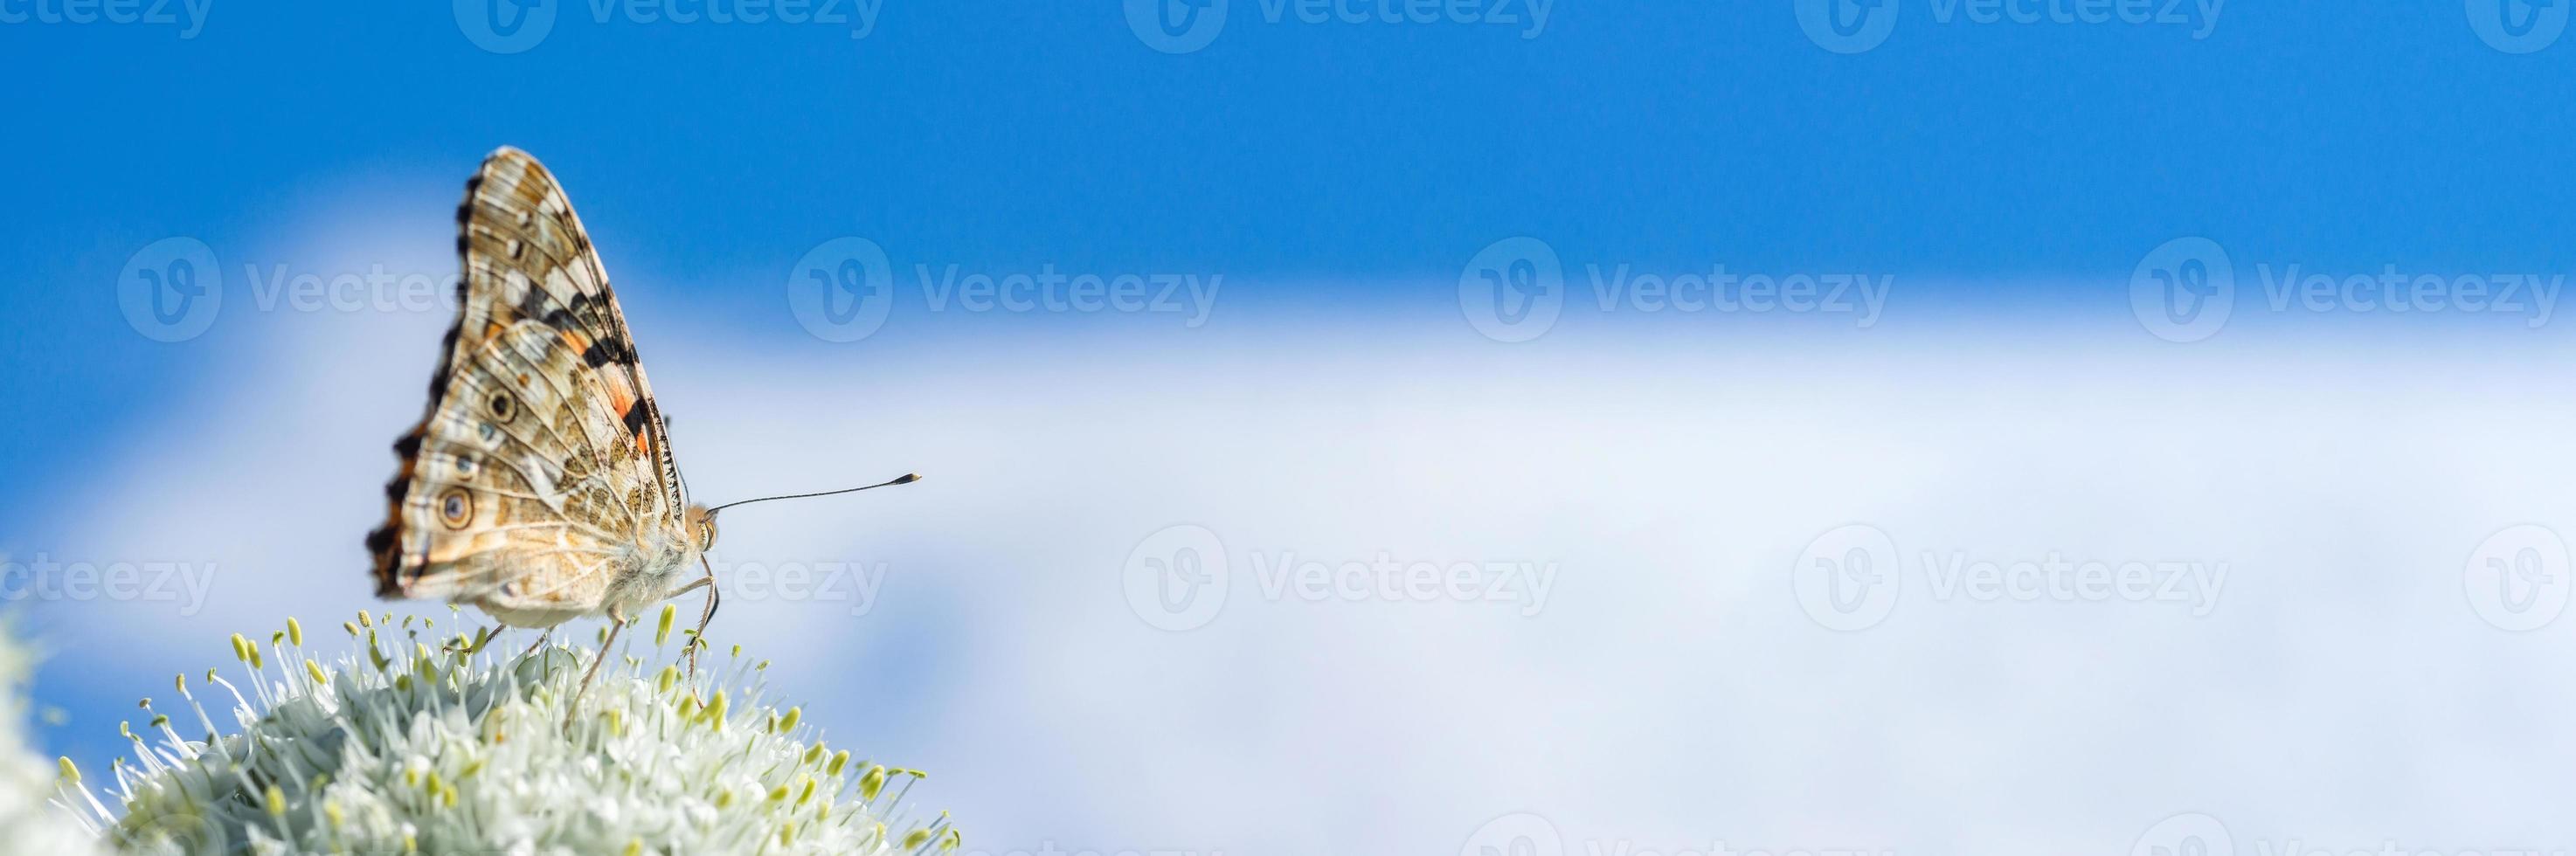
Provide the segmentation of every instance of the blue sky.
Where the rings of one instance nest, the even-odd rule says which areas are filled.
[[[741,271],[772,269],[830,235],[860,234],[915,258],[1106,269],[1184,268],[1232,273],[1237,295],[1331,305],[1348,314],[1441,292],[1405,293],[1385,277],[1442,278],[1479,247],[1506,235],[1540,235],[1567,255],[1651,264],[1853,268],[1959,280],[1989,312],[2125,272],[2146,249],[2181,234],[2318,266],[2565,269],[2570,228],[2565,103],[2576,90],[2567,49],[2508,55],[2482,42],[2457,4],[2406,2],[2320,11],[2226,4],[2201,39],[2198,25],[1974,24],[1965,9],[1905,2],[1892,37],[1860,55],[1831,54],[1802,35],[1789,4],[1567,3],[1532,25],[1270,23],[1259,0],[1242,4],[1208,47],[1182,56],[1150,50],[1116,11],[1091,4],[885,4],[862,39],[840,24],[680,25],[570,5],[534,49],[507,56],[481,51],[440,3],[374,10],[320,3],[214,4],[190,39],[186,24],[1,26],[17,128],[1,142],[16,203],[0,213],[1,310],[46,321],[10,335],[5,393],[84,428],[0,428],[0,461],[42,474],[137,409],[138,387],[183,381],[186,361],[124,339],[98,287],[136,247],[176,234],[231,248],[255,241],[319,188],[363,181],[449,183],[494,144],[519,144],[557,166],[621,264],[671,272],[681,299],[751,321],[775,310],[728,298]]]
[[[563,0],[540,42],[499,54],[468,37],[479,4],[212,3],[201,21],[176,24],[0,22],[8,202],[0,208],[0,395],[19,416],[0,422],[0,551],[62,551],[122,535],[118,503],[154,497],[147,464],[180,455],[266,460],[233,444],[298,442],[363,450],[271,483],[369,497],[444,319],[420,313],[347,325],[253,314],[243,264],[452,273],[448,209],[478,157],[502,143],[531,150],[560,175],[603,250],[688,450],[770,468],[736,478],[692,467],[692,482],[743,495],[801,474],[791,463],[708,447],[829,442],[805,429],[846,416],[813,409],[798,426],[682,403],[746,401],[719,368],[761,375],[760,391],[834,395],[933,433],[942,414],[1036,427],[1080,413],[1135,430],[1068,447],[980,424],[991,458],[1025,465],[950,509],[998,527],[1086,502],[1069,472],[1146,471],[1101,504],[1165,522],[1195,513],[1157,493],[1151,456],[1145,407],[1214,433],[1259,416],[1276,399],[1321,406],[1251,434],[1406,472],[1422,437],[1479,437],[1473,424],[1429,422],[1430,401],[1546,422],[1523,448],[1590,449],[1606,429],[1503,406],[1517,395],[1597,393],[1606,412],[1672,417],[1669,390],[1737,372],[1842,384],[1711,390],[1708,400],[1816,408],[1815,389],[1865,389],[1920,405],[1862,366],[1801,370],[1808,359],[1858,359],[1985,370],[1951,399],[2037,414],[2066,396],[2097,408],[2063,418],[2098,431],[2183,412],[2281,434],[2183,431],[2208,445],[2332,434],[2350,458],[2297,457],[2283,471],[2353,477],[2378,419],[2412,408],[2500,419],[2536,439],[2565,414],[2512,411],[2533,387],[2477,380],[2449,389],[2409,371],[2493,378],[2565,354],[2553,327],[2455,315],[2251,310],[2273,268],[2454,278],[2576,269],[2575,38],[2490,39],[2471,23],[2497,3],[2229,4],[2181,23],[2053,22],[2076,1],[2014,3],[2041,21],[1980,23],[1977,4],[1898,0],[1884,41],[1844,54],[1802,31],[1796,3],[1554,2],[1540,25],[1520,0],[1500,5],[1516,23],[1308,23],[1261,0],[1225,0],[1227,21],[1196,51],[1158,51],[1115,2],[847,4],[852,23],[680,24]],[[975,271],[1191,272],[1224,279],[1208,324],[1079,313],[937,313],[899,289],[895,323],[846,348],[805,335],[779,291],[801,256],[840,236],[868,238],[907,280],[915,264]],[[1658,271],[1871,272],[1897,282],[1876,337],[1841,319],[1739,316],[1708,327],[1582,309],[1588,264]],[[908,654],[870,679],[909,686],[980,661],[969,612],[1025,580],[912,537],[905,557],[962,576],[863,632]],[[2197,350],[2142,332],[2128,305],[2132,276],[2158,248],[2186,235],[2211,238],[2235,263],[2239,323]],[[1460,319],[1461,266],[1514,235],[1543,240],[1574,287],[1558,335],[1517,346],[1488,341]],[[192,342],[151,342],[119,313],[119,272],[145,246],[173,236],[203,241],[224,261],[228,320]],[[175,476],[166,498],[251,530],[323,544],[312,553],[206,548],[230,562],[312,557],[347,585],[302,602],[329,611],[369,607],[352,558],[362,525],[228,510],[221,479]],[[2275,368],[2308,383],[2323,424],[2273,422],[2257,388],[2212,396],[2157,386],[2124,411],[2111,391],[2170,372],[2169,355],[2244,385]],[[71,686],[88,742],[130,697],[200,658],[113,666],[72,653],[46,674]],[[1945,438],[2009,458],[2010,436],[1966,421],[1856,440],[1887,471],[1913,472]],[[2490,530],[2559,506],[2535,499],[2424,537],[2420,554],[2451,562]],[[971,450],[869,434],[888,449],[829,476],[891,476],[896,450],[980,468]],[[1619,501],[1581,489],[1501,514],[1586,515]],[[886,712],[898,736],[944,747],[934,706]],[[1277,477],[1248,438],[1190,459]],[[2109,505],[2040,536],[2085,544],[2123,519]],[[1096,818],[1031,823],[1139,844],[1136,823]],[[1567,549],[1691,577],[1654,549]],[[1653,540],[1664,520],[1627,516],[1573,529]],[[1191,360],[1187,401],[1142,394],[1177,359]],[[1711,435],[1760,444],[1816,427],[1793,422]],[[1022,534],[1011,557],[1063,556],[1066,544]],[[2352,494],[2282,491],[2260,497],[2326,508]],[[314,417],[310,397],[347,397],[361,417]],[[1287,832],[1218,844],[1344,845]],[[2378,484],[2442,484],[2434,474],[2364,470]],[[991,810],[1035,808],[1030,794],[979,794]],[[1881,523],[1937,492],[1882,497]],[[977,401],[976,391],[1061,402],[1066,409]],[[1838,518],[1794,519],[1788,551]],[[1943,827],[1898,825],[1890,840],[1941,840]],[[2380,411],[2365,395],[2384,378],[2404,394]],[[1545,802],[1512,793],[1463,817]],[[1607,822],[1671,829],[1681,811]],[[348,371],[295,373],[300,360],[349,360]],[[2176,515],[2210,498],[2166,485]],[[1369,673],[1316,691],[1385,688]],[[2039,488],[1982,506],[2006,517]],[[1471,461],[1423,472],[1474,482]],[[1151,528],[1102,536],[1116,554]],[[2330,540],[2355,534],[2319,521],[2302,530]],[[1087,458],[1056,470],[1036,448]],[[1229,538],[1267,519],[1247,505]],[[2076,443],[2064,461],[2119,451]],[[1479,378],[1531,376],[1525,391]]]

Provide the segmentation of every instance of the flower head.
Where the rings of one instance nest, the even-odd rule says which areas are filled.
[[[260,641],[236,635],[233,652],[250,677],[245,687],[215,671],[175,681],[180,722],[158,714],[132,738],[140,765],[118,765],[111,790],[125,808],[116,819],[82,789],[76,801],[122,850],[151,853],[419,852],[424,853],[884,853],[954,849],[960,838],[943,814],[924,823],[904,822],[903,792],[923,774],[859,761],[826,746],[796,708],[780,712],[763,700],[765,663],[746,663],[740,653],[693,678],[633,656],[555,644],[526,654],[462,637],[436,643],[420,639],[429,626],[362,616],[344,627],[359,642],[354,651],[323,660],[307,654],[300,624]],[[612,658],[568,711],[594,655]],[[177,730],[190,724],[210,736],[191,741]],[[890,775],[903,785],[867,786]]]

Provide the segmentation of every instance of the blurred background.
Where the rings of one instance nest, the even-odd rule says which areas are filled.
[[[0,4],[6,200],[0,208],[0,597],[49,656],[37,678],[45,749],[104,770],[137,698],[227,657],[227,636],[376,609],[362,546],[454,309],[453,205],[483,153],[519,145],[561,177],[614,277],[697,499],[711,502],[926,474],[918,486],[732,511],[713,559],[728,595],[711,635],[773,659],[772,682],[838,745],[932,774],[912,799],[956,814],[975,853],[2210,853],[2576,851],[2575,619],[2568,619],[2572,354],[2556,302],[2576,261],[2568,4],[2498,0],[2292,7],[2197,0],[1807,0],[1709,4],[1542,0],[1144,0],[1041,4],[891,0],[476,0],[400,4]]]

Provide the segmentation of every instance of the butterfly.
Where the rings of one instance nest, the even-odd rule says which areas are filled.
[[[434,598],[476,606],[506,626],[550,628],[576,617],[606,615],[618,628],[649,605],[708,586],[707,620],[719,602],[711,571],[693,578],[687,573],[716,542],[715,515],[687,501],[663,420],[603,264],[554,175],[527,153],[506,146],[490,154],[468,184],[457,214],[462,265],[457,319],[444,338],[424,417],[393,444],[400,466],[387,487],[387,520],[367,536],[377,593],[382,598]]]
[[[400,465],[386,488],[387,519],[367,536],[377,594],[383,598],[432,598],[475,606],[506,626],[548,629],[577,617],[606,616],[613,636],[645,608],[703,587],[709,590],[698,631],[713,618],[721,597],[705,555],[716,543],[718,510],[690,503],[670,446],[667,428],[600,258],[558,181],[535,157],[505,146],[483,160],[457,211],[462,269],[458,318],[445,337],[423,418],[392,445]],[[688,656],[693,671],[698,648],[693,637]]]

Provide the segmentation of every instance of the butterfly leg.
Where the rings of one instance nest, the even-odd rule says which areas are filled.
[[[569,729],[578,710],[578,705],[588,686],[594,679],[601,666],[612,653],[615,641],[629,621],[619,608],[612,606],[608,614],[611,624],[607,638],[603,642],[592,665],[586,672],[567,708],[565,727]]]
[[[687,644],[688,650],[686,657],[688,676],[694,677],[698,651],[707,644],[704,639],[704,632],[718,608],[720,601],[720,590],[716,584],[714,574],[705,557],[701,554],[702,567],[706,567],[707,575],[669,592],[665,599],[675,598],[700,587],[708,588],[708,599],[695,630]]]
[[[552,629],[550,626],[542,631],[539,638],[521,655],[520,659],[524,659],[535,654],[547,641],[550,637]]]
[[[467,656],[477,654],[494,638],[498,635],[493,629],[488,627],[480,629],[475,637],[460,648],[452,643],[449,648]]]

